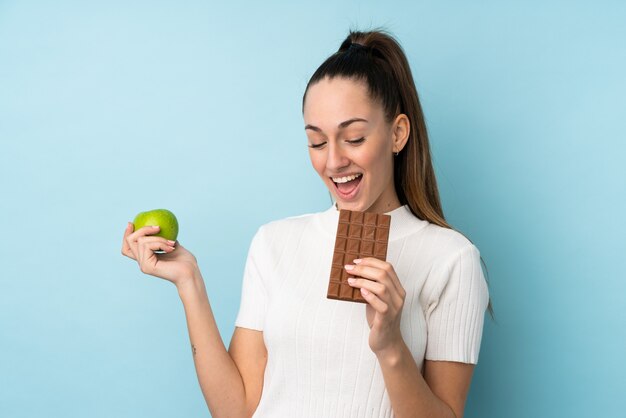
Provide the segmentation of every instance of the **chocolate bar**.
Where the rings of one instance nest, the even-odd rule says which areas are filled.
[[[391,216],[389,215],[340,209],[339,219],[335,241],[327,298],[365,303],[367,303],[363,297],[359,288],[348,285],[347,278],[354,276],[345,270],[344,265],[353,263],[354,258],[373,257],[386,261]]]

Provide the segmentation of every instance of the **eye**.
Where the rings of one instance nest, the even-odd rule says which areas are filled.
[[[345,141],[351,144],[359,144],[365,141],[365,137],[362,137],[362,138],[351,140],[349,140]],[[320,148],[326,144],[326,142],[323,142],[319,144],[313,144],[307,145],[311,148],[316,149]]]
[[[363,137],[361,138],[347,141],[348,143],[353,144],[359,144],[363,142],[364,142],[365,138]]]
[[[307,145],[311,148],[316,149],[320,148],[324,145],[325,145],[326,142],[322,142],[324,143],[317,144],[313,144]]]

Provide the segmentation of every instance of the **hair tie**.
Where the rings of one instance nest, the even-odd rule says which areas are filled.
[[[359,43],[352,42],[349,46],[349,48],[347,49],[362,50],[369,51],[370,49],[370,47],[363,45]]]

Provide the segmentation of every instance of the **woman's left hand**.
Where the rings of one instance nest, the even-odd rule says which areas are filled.
[[[352,279],[348,279],[349,285],[361,289],[361,293],[367,302],[366,311],[366,317],[370,328],[369,343],[370,347],[375,354],[380,354],[389,349],[397,348],[403,341],[400,329],[401,315],[406,293],[398,278],[392,265],[387,262],[371,257],[365,257],[359,260],[355,260],[352,269],[347,265],[346,270]]]

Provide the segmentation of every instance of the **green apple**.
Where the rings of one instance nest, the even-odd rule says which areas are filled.
[[[140,212],[135,218],[133,222],[135,231],[145,226],[160,226],[159,233],[151,235],[162,237],[169,240],[175,241],[177,237],[179,228],[177,219],[173,213],[166,209],[155,209],[144,212]]]

